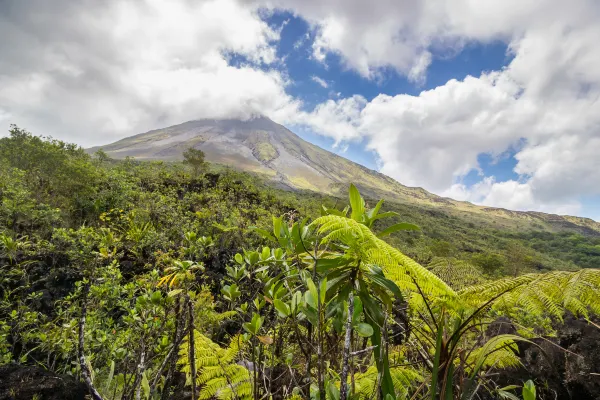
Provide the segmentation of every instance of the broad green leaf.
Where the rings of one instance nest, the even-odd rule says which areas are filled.
[[[364,212],[364,201],[359,192],[357,188],[351,183],[349,191],[349,198],[352,211],[351,216],[352,219],[360,222],[362,220]]]
[[[326,295],[327,291],[327,277],[323,278],[320,284],[320,288],[319,299],[321,304],[325,304]]]
[[[357,333],[359,335],[363,337],[370,337],[374,334],[373,328],[372,326],[366,323],[358,323],[355,328]]]
[[[391,226],[379,233],[377,236],[381,238],[398,231],[411,231],[420,230],[420,228],[416,225],[408,223],[399,223]]]
[[[382,198],[376,205],[375,207],[371,209],[367,212],[368,222],[368,226],[371,227],[372,223],[377,219],[376,216],[378,215],[379,211],[383,204],[384,200]]]
[[[520,400],[516,395],[507,391],[500,389],[497,390],[498,397],[502,399],[513,400]]]
[[[267,260],[270,256],[270,248],[268,247],[263,247],[261,255],[262,259],[263,260]]]
[[[322,215],[331,215],[342,216],[342,217],[346,215],[346,213],[341,211],[334,208],[327,208],[326,206],[322,205]]]
[[[302,305],[301,308],[302,312],[313,326],[316,326],[318,323],[318,315],[316,309],[309,305]]]
[[[282,227],[283,223],[282,218],[278,217],[273,217],[273,232],[276,238],[277,238],[281,237],[283,233],[282,231]]]
[[[254,251],[253,251],[248,254],[248,260],[250,265],[255,265],[259,260],[259,256],[258,252]]]
[[[374,216],[373,222],[380,219],[388,218],[401,215],[396,212],[390,211],[384,213],[378,214]]]
[[[304,297],[306,304],[316,309],[317,308],[317,304],[318,298],[314,296],[311,292],[312,291],[306,291],[304,295]]]
[[[148,381],[146,373],[148,371],[144,371],[142,375],[141,385],[143,389],[144,393],[145,399],[149,399],[150,397],[150,388],[149,381]]]
[[[249,229],[255,232],[264,238],[270,240],[276,240],[275,238],[269,231],[255,227],[253,226],[254,227],[250,227]]]
[[[369,277],[373,282],[391,291],[398,299],[402,299],[402,295],[396,283],[382,276],[375,275],[370,273]]]
[[[329,381],[327,386],[326,388],[327,396],[327,400],[339,400],[340,398],[340,392],[338,388],[333,382]]]
[[[105,389],[107,391],[110,389],[114,375],[115,368],[115,364],[114,360],[111,360],[110,368],[108,377],[107,377]]]
[[[319,297],[318,290],[315,284],[312,280],[311,278],[308,278],[306,283],[310,293],[310,295],[314,301],[314,305],[310,304],[312,305],[316,308]]]
[[[536,400],[536,388],[534,383],[530,380],[529,380],[524,384],[522,393],[523,397],[523,400]]]
[[[349,264],[351,260],[347,258],[341,257],[337,257],[333,258],[321,258],[317,260],[316,264],[317,272],[322,273],[327,273],[329,270]]]
[[[236,262],[239,264],[243,264],[243,258],[241,254],[237,253],[236,253],[234,257]]]
[[[154,304],[160,304],[160,302],[162,298],[161,292],[160,291],[156,291],[152,293],[151,298],[151,302]]]
[[[299,303],[300,305],[302,301],[302,295],[300,291],[296,291],[293,295],[292,297],[291,304],[291,308],[290,312],[295,314],[298,310]]]
[[[286,317],[290,316],[291,313],[290,308],[287,304],[282,301],[278,299],[275,299],[273,303],[276,309],[282,317]]]

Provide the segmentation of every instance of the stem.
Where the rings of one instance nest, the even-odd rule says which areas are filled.
[[[317,344],[317,351],[318,387],[320,395],[323,399],[325,396],[324,374],[323,369],[323,331],[322,327],[323,325],[322,321],[323,313],[321,301],[321,296],[320,292],[317,299],[318,305]],[[319,292],[321,289],[321,285],[319,285]],[[314,269],[316,270],[316,261]]]
[[[154,393],[160,377],[165,366],[165,363],[170,361],[170,363],[165,380],[161,400],[167,400],[169,388],[172,378],[173,372],[175,371],[179,346],[183,338],[185,329],[181,320],[183,315],[181,312],[181,296],[178,296],[175,312],[175,320],[174,345],[169,354],[165,359],[152,383],[151,389],[151,393]]]
[[[87,309],[87,297],[90,287],[89,282],[84,288],[81,309],[81,316],[79,326],[79,344],[78,355],[80,366],[82,376],[93,400],[103,400],[102,396],[99,393],[94,386],[91,379],[91,374],[88,368],[84,352],[84,336],[86,319]]]
[[[141,344],[140,357],[138,367],[134,384],[134,387],[136,391],[135,400],[141,400],[141,379],[144,372],[145,362],[145,357],[146,353],[144,335],[141,339]]]
[[[354,357],[352,357],[353,353],[350,353],[350,363],[351,383],[351,393],[355,393],[356,388],[355,381],[355,374]],[[354,342],[354,335],[352,331],[351,334],[351,343]],[[356,347],[356,342],[355,345]]]
[[[253,396],[254,400],[258,400],[257,380],[256,353],[256,343],[255,345],[256,340],[253,336],[251,341],[252,347],[252,352],[253,384]]]
[[[195,352],[194,325],[193,305],[188,296],[189,325],[189,350],[190,370],[191,376],[192,396],[192,400],[196,400],[196,375]]]
[[[348,313],[346,325],[345,339],[344,344],[342,364],[342,369],[340,377],[341,378],[340,395],[340,400],[347,400],[348,385],[347,381],[349,369],[349,364],[351,341],[352,325],[352,321],[354,310],[354,295],[352,289],[349,294],[348,301]]]

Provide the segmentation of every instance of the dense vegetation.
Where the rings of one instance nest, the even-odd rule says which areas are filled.
[[[176,389],[178,374],[185,374],[187,391],[193,399],[318,398],[322,399],[471,398],[482,393],[501,398],[532,398],[532,383],[500,388],[494,381],[492,371],[517,365],[516,342],[552,331],[553,322],[561,319],[565,311],[584,316],[600,313],[600,272],[594,268],[600,259],[600,239],[569,232],[507,232],[414,206],[363,200],[355,186],[350,186],[348,199],[338,199],[307,192],[288,192],[270,188],[253,176],[206,164],[201,153],[188,150],[185,163],[113,161],[100,151],[91,157],[77,146],[34,136],[16,127],[0,143],[0,363],[36,364],[55,372],[75,375],[86,382],[94,399],[168,399]],[[493,335],[488,327],[508,317],[518,334]]]

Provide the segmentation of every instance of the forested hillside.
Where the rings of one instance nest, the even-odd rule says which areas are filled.
[[[180,398],[266,399],[270,398],[371,399],[530,398],[530,392],[544,393],[544,379],[529,377],[500,386],[495,371],[520,366],[518,343],[540,336],[552,337],[565,314],[594,320],[600,308],[600,235],[568,226],[563,229],[520,230],[423,205],[363,199],[352,184],[344,197],[274,188],[254,175],[203,162],[201,153],[188,152],[185,162],[114,160],[101,151],[90,155],[78,146],[35,136],[16,127],[0,143],[0,364],[33,365],[83,381],[94,399],[157,399]],[[591,363],[581,374],[598,374]],[[512,329],[492,329],[500,324]]]
[[[251,172],[275,186],[295,190],[311,190],[321,194],[345,197],[348,185],[353,183],[365,194],[371,197],[409,206],[411,210],[415,207],[425,208],[437,216],[456,217],[465,223],[488,226],[498,229],[514,231],[532,230],[556,232],[566,231],[600,236],[600,223],[587,218],[555,215],[538,212],[513,211],[500,208],[487,207],[436,195],[420,187],[409,187],[377,171],[370,169],[306,141],[285,127],[264,116],[258,116],[248,119],[207,119],[191,121],[125,138],[114,143],[86,150],[91,154],[100,149],[113,158],[122,160],[128,157],[146,161],[183,161],[185,152],[190,149],[203,151],[208,162],[230,166],[240,171]]]

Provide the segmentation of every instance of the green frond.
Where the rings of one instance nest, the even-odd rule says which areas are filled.
[[[318,226],[318,234],[325,235],[322,241],[326,243],[335,242],[345,246],[347,252],[351,252],[365,263],[377,265],[383,270],[387,278],[393,280],[401,290],[409,295],[419,295],[419,289],[426,295],[436,297],[456,297],[454,290],[434,274],[378,237],[366,226],[356,221],[346,217],[333,215],[328,215],[316,219],[310,226]]]
[[[199,399],[210,399],[215,397],[219,399],[250,399],[252,394],[251,375],[248,369],[235,363],[241,351],[242,341],[240,335],[233,337],[228,347],[224,349],[196,330],[194,334],[195,352],[195,361],[197,373],[196,381],[200,389]],[[190,380],[190,363],[188,351],[189,336],[186,336],[180,349],[178,363],[181,367],[181,371],[186,373],[188,384]]]
[[[423,376],[416,369],[409,367],[394,367],[389,370],[394,384],[395,389],[399,398],[404,398],[408,394],[410,389],[415,387],[418,384],[424,380]],[[378,373],[375,366],[371,366],[364,372],[355,374],[355,392],[359,399],[371,399],[376,391],[378,383]]]
[[[549,316],[561,318],[565,309],[577,315],[587,316],[591,313],[596,314],[600,313],[600,270],[594,269],[585,269],[575,272],[555,271],[544,274],[528,274],[516,277],[510,277],[469,287],[460,291],[459,296],[464,303],[478,304],[492,298],[498,297],[494,307],[508,313],[516,308],[523,309],[533,316]]]
[[[466,261],[452,258],[435,257],[429,265],[430,270],[447,284],[455,290],[460,290],[464,288],[486,282],[481,270]]]
[[[475,374],[482,370],[492,367],[499,368],[505,368],[516,367],[520,365],[520,360],[518,356],[518,347],[515,340],[525,340],[513,335],[498,335],[490,339],[482,346],[474,350],[469,356],[467,360],[467,372],[471,374]]]

